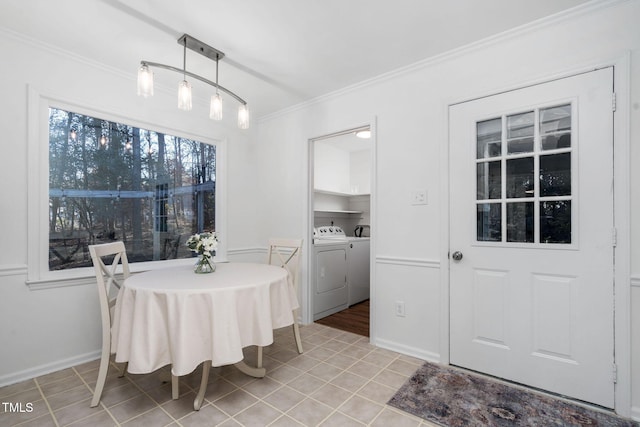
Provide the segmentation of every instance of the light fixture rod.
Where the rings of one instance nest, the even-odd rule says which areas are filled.
[[[184,45],[188,48],[210,59],[214,60],[218,59],[222,59],[225,55],[224,53],[187,34],[184,34],[177,40],[180,45]]]
[[[234,93],[222,86],[212,81],[191,72],[168,65],[154,62],[145,61],[141,61],[141,65],[146,65],[150,67],[154,67],[161,68],[173,71],[181,74],[185,74],[200,81],[215,87],[231,96],[243,105],[247,105],[247,102]]]
[[[186,50],[187,46],[186,39],[184,41],[183,61],[183,72],[186,72]],[[184,79],[185,81],[186,79],[186,75],[185,77],[183,73]]]
[[[216,57],[216,82],[215,80],[216,88],[220,87],[219,86],[218,81],[218,69],[219,59],[220,58]]]

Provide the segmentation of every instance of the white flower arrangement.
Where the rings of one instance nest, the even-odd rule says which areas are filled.
[[[211,258],[218,246],[218,238],[217,233],[213,232],[204,232],[202,233],[198,233],[190,236],[186,243],[190,250],[206,258]]]

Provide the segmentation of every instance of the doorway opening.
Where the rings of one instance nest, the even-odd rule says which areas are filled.
[[[373,148],[370,125],[365,125],[310,140],[309,152],[310,182],[309,195],[311,248],[309,257],[308,320],[369,337],[370,311],[369,307],[371,268],[371,203]]]

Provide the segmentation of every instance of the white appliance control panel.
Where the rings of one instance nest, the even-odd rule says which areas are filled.
[[[319,239],[345,239],[346,235],[344,231],[340,227],[336,226],[322,226],[314,228],[314,238]]]

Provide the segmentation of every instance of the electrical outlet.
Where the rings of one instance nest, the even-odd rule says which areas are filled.
[[[401,317],[405,317],[405,303],[401,301],[396,301],[395,309],[396,315],[397,316]]]
[[[411,204],[414,205],[427,205],[428,203],[427,194],[427,190],[423,189],[424,190],[416,190],[412,192],[411,197]]]

